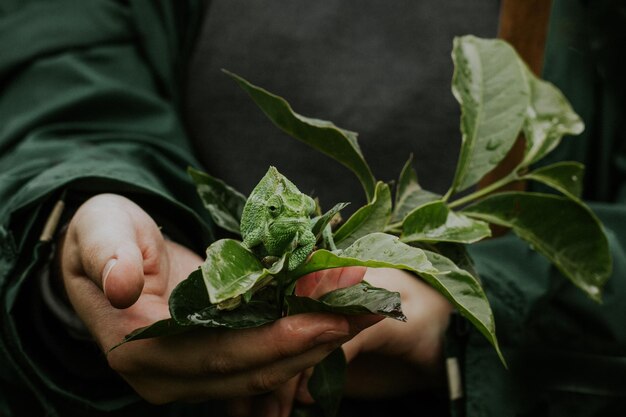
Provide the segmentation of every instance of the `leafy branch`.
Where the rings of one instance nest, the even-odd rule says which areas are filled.
[[[611,273],[611,259],[602,225],[580,198],[584,166],[576,162],[562,162],[532,170],[533,165],[555,149],[565,135],[580,134],[583,123],[558,88],[534,76],[507,42],[466,36],[454,39],[452,55],[455,68],[451,89],[461,108],[461,150],[453,182],[444,197],[421,188],[410,157],[401,170],[393,200],[390,185],[376,181],[358,145],[356,133],[337,127],[333,123],[298,115],[284,99],[226,71],[253,100],[274,124],[291,136],[332,157],[352,171],[360,180],[369,202],[354,213],[338,228],[331,227],[345,203],[339,203],[325,214],[272,167],[247,199],[222,181],[194,169],[189,170],[200,197],[217,226],[242,236],[242,241],[227,239],[210,244],[204,265],[176,287],[169,298],[171,318],[132,332],[122,343],[143,338],[180,333],[197,326],[239,328],[260,326],[287,315],[310,311],[328,311],[344,314],[374,313],[403,320],[399,295],[365,283],[332,292],[317,300],[296,296],[293,289],[298,278],[317,270],[347,266],[386,267],[408,270],[440,292],[492,345],[504,364],[496,336],[495,324],[490,305],[464,247],[491,236],[489,224],[506,226],[546,257],[573,283],[595,301],[600,301],[602,289]],[[317,367],[309,389],[327,415],[333,416],[339,405],[342,355],[335,353]],[[472,188],[504,158],[521,132],[526,137],[526,148],[521,163],[501,179],[488,186],[457,198],[458,193]],[[518,180],[539,182],[553,189],[557,194],[522,192],[493,193],[500,188]],[[283,216],[294,220],[287,233],[288,239],[273,236],[268,225]],[[289,211],[272,218],[245,213],[275,213],[276,201],[289,201]]]

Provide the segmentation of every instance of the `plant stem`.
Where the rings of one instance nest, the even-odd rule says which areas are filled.
[[[385,233],[393,234],[395,235],[400,235],[398,234],[402,233],[401,224],[399,227],[396,223],[396,225],[387,226],[384,230]]]
[[[389,224],[384,228],[384,232],[391,233],[393,233],[397,231],[400,231],[402,226],[402,222],[395,222],[397,223]]]
[[[448,208],[455,208],[480,198],[512,182],[519,180],[519,177],[514,170],[506,176],[496,181],[491,184],[472,193],[466,196],[452,202],[448,204]]]

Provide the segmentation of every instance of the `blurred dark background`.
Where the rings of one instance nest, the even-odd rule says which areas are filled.
[[[357,178],[346,168],[283,133],[270,122],[240,88],[219,69],[225,68],[286,99],[298,114],[333,121],[337,126],[358,132],[361,148],[377,179],[388,181],[396,179],[411,152],[422,187],[444,194],[451,182],[460,145],[459,110],[450,90],[453,67],[450,55],[453,37],[466,34],[488,37],[496,37],[499,2],[495,0],[458,1],[452,0],[429,1],[331,0],[320,2],[297,0],[213,0],[207,9],[204,25],[190,68],[186,103],[190,133],[196,143],[200,159],[210,174],[221,178],[247,195],[270,165],[274,165],[304,192],[318,197],[325,210],[340,201],[352,202],[344,214],[354,211],[366,201]]]

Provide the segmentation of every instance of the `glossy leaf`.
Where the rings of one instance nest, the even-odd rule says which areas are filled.
[[[444,242],[473,243],[490,236],[491,232],[488,224],[481,221],[472,219],[462,214],[451,211],[443,201],[434,201],[423,205],[412,211],[404,220],[401,240],[406,243],[421,241],[432,242]]]
[[[593,299],[597,301],[601,300],[601,291],[611,272],[612,264],[607,239],[597,218],[588,208],[577,201],[568,198],[546,194],[532,193],[507,192],[492,195],[465,209],[466,214],[492,223],[511,228],[518,236],[531,244],[533,248],[545,256],[566,276]]]
[[[476,278],[466,271],[459,268],[442,255],[416,248],[401,242],[397,237],[381,233],[374,233],[361,238],[339,255],[325,250],[321,250],[314,252],[307,262],[299,267],[294,273],[298,276],[324,269],[349,266],[386,267],[406,270],[417,274],[443,295],[484,335],[497,351],[503,361],[498,345],[495,333],[495,325],[490,306],[485,294]]]
[[[537,181],[557,190],[569,197],[576,200],[580,198],[582,192],[584,169],[584,165],[580,163],[568,161],[566,162],[561,162],[540,168],[523,176],[521,179]]]
[[[401,222],[409,212],[426,203],[441,198],[441,196],[426,190],[422,189],[418,182],[416,173],[411,164],[413,159],[412,155],[405,164],[401,172],[396,190],[394,209],[391,218],[391,223]]]
[[[376,314],[396,319],[402,321],[406,321],[406,316],[402,313],[401,306],[400,294],[396,292],[392,292],[382,288],[374,287],[365,282],[361,282],[352,286],[335,290],[328,293],[317,299],[292,295],[286,296],[285,301],[288,315],[292,315],[309,312],[326,312],[351,315],[366,314]]]
[[[461,106],[461,122],[462,144],[454,180],[448,195],[461,191],[475,184],[501,161],[513,145],[522,127],[530,96],[525,65],[517,55],[512,47],[502,40],[490,40],[477,38],[473,36],[455,37],[452,55],[455,67],[452,84],[453,94]]]
[[[422,273],[422,277],[443,295],[454,304],[458,311],[472,323],[494,347],[503,364],[507,365],[498,344],[496,336],[495,321],[487,298],[478,280],[470,273],[460,268],[443,255],[432,252],[425,251],[427,258],[438,271],[434,274]]]
[[[278,272],[283,263],[278,263],[269,270],[265,268],[255,254],[238,241],[230,239],[223,239],[215,242],[207,248],[205,261],[201,267],[204,280],[211,303],[216,304],[242,295],[251,289],[259,282],[268,276]]]
[[[521,166],[528,166],[538,161],[557,146],[564,135],[571,135],[580,134],[584,129],[584,125],[580,117],[576,114],[567,100],[560,91],[553,84],[539,79],[526,69],[531,95],[531,101],[526,113],[526,117],[523,128],[526,141],[526,151]]]
[[[236,234],[240,235],[240,222],[243,209],[246,201],[246,197],[222,181],[203,172],[189,167],[188,173],[194,182],[198,193],[205,207],[209,212],[210,216],[217,226]]]
[[[257,297],[248,303],[242,303],[236,309],[228,311],[218,309],[217,305],[211,304],[202,274],[199,270],[193,272],[187,279],[178,284],[172,293],[169,300],[170,312],[174,320],[181,325],[192,326],[239,328],[257,327],[274,321],[281,317],[281,312],[274,299],[271,288],[262,291],[268,291],[270,297]]]
[[[338,248],[342,249],[347,247],[360,238],[371,233],[383,231],[385,227],[388,223],[391,215],[391,193],[388,185],[379,181],[376,187],[376,191],[374,199],[369,203],[358,210],[340,227],[334,235],[334,241]]]
[[[333,158],[354,172],[361,182],[369,202],[374,197],[375,181],[372,173],[363,156],[357,141],[357,134],[340,128],[328,121],[305,117],[293,111],[287,101],[280,97],[252,84],[238,75],[224,71],[238,83],[241,88],[249,94],[254,101],[272,122],[284,132]]]
[[[337,348],[332,352],[323,360],[315,366],[312,374],[308,382],[307,387],[316,404],[320,407],[326,417],[336,417],[341,400],[346,379],[346,361],[342,348]]]

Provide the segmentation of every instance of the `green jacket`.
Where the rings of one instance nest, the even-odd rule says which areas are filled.
[[[118,378],[105,369],[81,379],[68,367],[51,364],[52,353],[42,346],[32,318],[36,276],[49,259],[53,244],[39,240],[47,218],[61,195],[73,207],[94,193],[111,192],[127,195],[147,208],[171,237],[201,252],[212,237],[211,229],[185,171],[188,165],[196,165],[180,116],[181,78],[201,13],[201,1],[3,0],[0,4],[0,83],[0,286],[0,415],[92,415],[113,410],[129,415],[148,408],[152,414],[189,414],[211,405],[148,407]],[[555,272],[546,261],[512,236],[480,245],[472,251],[495,311],[498,333],[511,369],[505,371],[492,350],[476,332],[460,330],[452,337],[463,355],[465,401],[460,408],[470,416],[545,415],[596,415],[623,408],[626,389],[626,327],[620,324],[626,316],[626,303],[619,303],[626,294],[626,209],[625,205],[626,141],[620,139],[620,112],[625,111],[624,92],[588,58],[593,51],[572,50],[561,19],[577,25],[586,11],[580,3],[571,1],[556,2],[546,64],[546,77],[560,86],[588,125],[583,137],[567,141],[557,157],[586,162],[590,179],[586,185],[601,202],[593,206],[608,229],[614,258],[614,272],[601,306],[592,303]],[[106,361],[95,352],[87,352],[87,360]],[[80,367],[79,355],[69,359]]]

